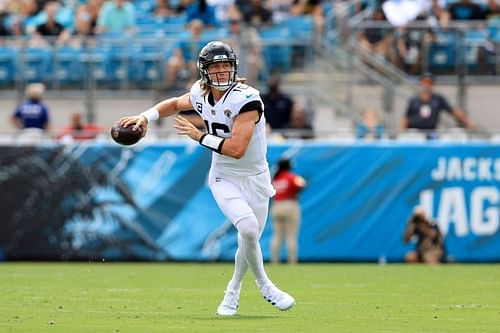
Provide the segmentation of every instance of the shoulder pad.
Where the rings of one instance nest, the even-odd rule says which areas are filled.
[[[258,90],[252,87],[245,84],[239,83],[237,86],[232,89],[230,99],[231,102],[234,103],[241,104],[239,103],[245,104],[250,101],[258,99],[259,101],[260,99],[260,94]]]
[[[193,96],[201,96],[203,92],[203,91],[200,86],[200,82],[198,79],[192,86],[190,92],[192,97]]]

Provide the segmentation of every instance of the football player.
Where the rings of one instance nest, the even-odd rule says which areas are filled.
[[[175,128],[180,135],[186,135],[203,146],[213,151],[209,179],[209,186],[220,209],[238,230],[238,248],[236,252],[234,273],[226,288],[224,297],[217,310],[217,315],[230,316],[237,314],[242,281],[248,269],[252,271],[261,294],[267,301],[280,310],[287,310],[295,304],[294,298],[274,285],[265,272],[259,240],[267,220],[269,200],[276,192],[271,184],[270,173],[266,155],[265,119],[263,113],[263,103],[257,90],[245,84],[237,75],[238,58],[232,48],[221,41],[212,41],[200,50],[197,66],[201,77],[186,94],[164,100],[148,110],[136,116],[122,118],[120,121],[123,126],[141,127],[145,135],[148,124],[162,117],[175,116]],[[182,116],[176,115],[179,111],[194,109],[204,121],[207,132],[203,133]]]

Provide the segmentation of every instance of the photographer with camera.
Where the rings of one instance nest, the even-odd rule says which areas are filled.
[[[417,206],[409,220],[404,235],[404,241],[407,243],[416,237],[417,241],[416,251],[411,251],[406,254],[405,261],[409,263],[421,263],[438,264],[444,261],[445,253],[443,237],[437,225],[427,217],[423,208],[419,206]]]

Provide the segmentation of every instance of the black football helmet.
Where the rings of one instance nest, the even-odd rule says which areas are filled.
[[[236,80],[238,60],[237,56],[230,46],[220,41],[212,41],[203,47],[199,54],[197,65],[202,81],[207,85],[219,90],[227,90]],[[229,81],[220,82],[219,79],[213,81],[208,72],[209,65],[217,62],[228,62],[232,64],[233,68],[229,77]]]

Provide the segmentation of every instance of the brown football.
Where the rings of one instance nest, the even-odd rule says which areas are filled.
[[[133,131],[134,125],[129,125],[128,127],[124,127],[119,123],[115,123],[111,129],[111,136],[114,141],[122,145],[132,145],[138,142],[142,137],[143,131],[141,127]]]

